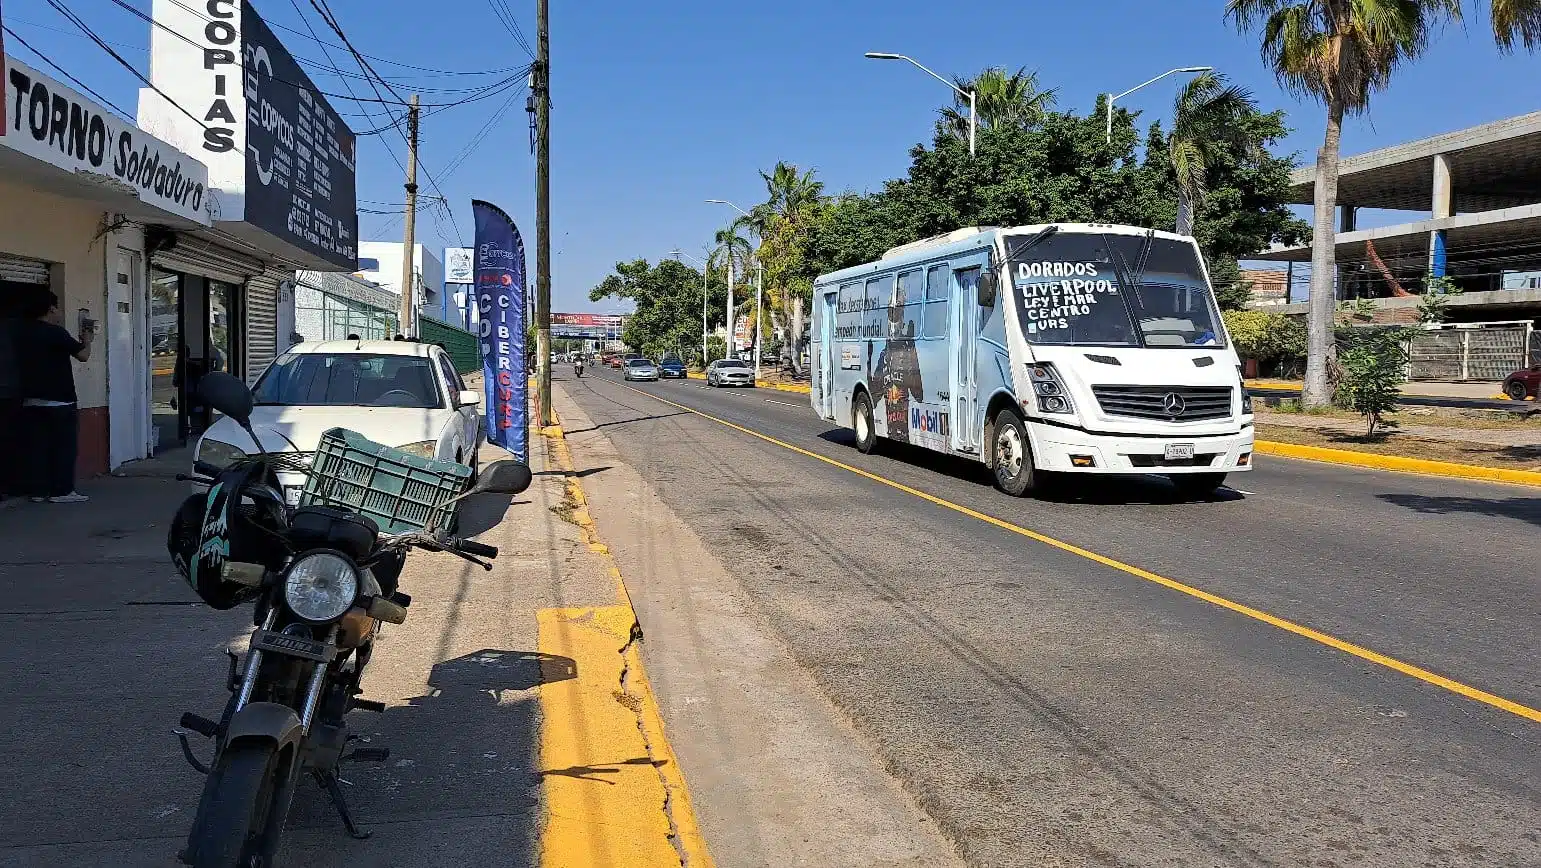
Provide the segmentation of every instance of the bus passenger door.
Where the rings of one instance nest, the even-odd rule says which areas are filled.
[[[975,430],[977,394],[975,376],[977,311],[977,287],[981,269],[976,266],[954,271],[950,329],[951,413],[952,447],[957,451],[977,454],[979,433]]]
[[[818,311],[818,334],[821,340],[820,346],[816,348],[817,356],[814,387],[819,398],[818,411],[821,418],[830,419],[835,418],[835,403],[837,362],[836,357],[837,350],[835,337],[837,302],[837,292],[833,290],[822,295]]]

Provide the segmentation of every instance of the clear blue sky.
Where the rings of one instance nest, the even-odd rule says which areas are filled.
[[[867,50],[908,53],[944,75],[969,74],[989,65],[1036,68],[1044,85],[1058,88],[1060,106],[1086,111],[1101,91],[1121,91],[1173,66],[1211,65],[1253,90],[1264,109],[1285,108],[1295,131],[1284,148],[1311,160],[1322,133],[1322,110],[1284,94],[1258,60],[1255,36],[1238,34],[1221,19],[1222,0],[1100,0],[1078,4],[1010,2],[987,6],[901,0],[786,0],[780,3],[728,4],[681,0],[659,3],[552,0],[554,308],[602,311],[586,295],[618,259],[658,259],[677,246],[698,255],[731,212],[702,200],[723,197],[749,208],[764,192],[757,172],[782,159],[816,169],[831,191],[874,189],[907,169],[909,147],[930,137],[935,110],[949,99],[945,87],[907,64],[862,59]],[[1401,72],[1391,90],[1377,97],[1370,118],[1351,121],[1345,133],[1345,155],[1541,108],[1541,57],[1498,55],[1481,17],[1466,26],[1446,31],[1423,61]],[[480,71],[527,63],[529,58],[501,26],[488,0],[333,0],[333,7],[353,41],[365,53],[426,67]],[[419,219],[419,240],[436,248],[471,240],[469,199],[483,197],[508,209],[534,247],[533,164],[522,96],[477,151],[444,184],[455,220]],[[139,83],[90,42],[66,32],[73,27],[41,0],[0,0],[6,21],[23,37],[108,98],[132,111]],[[494,99],[441,113],[423,123],[423,162],[438,175],[504,100]],[[69,5],[143,71],[148,71],[148,25],[106,0],[70,0]],[[400,138],[375,137],[361,145],[358,186],[361,205],[402,202],[400,173],[383,145],[404,154]],[[1149,118],[1168,115],[1177,84],[1170,78],[1125,100]],[[404,68],[376,65],[402,87],[452,87],[489,79],[425,77]],[[257,0],[257,10],[271,22],[305,30],[292,0]],[[364,214],[360,233],[365,240],[400,240],[400,221]],[[279,31],[293,54],[323,61],[322,49],[305,38]],[[509,2],[533,46],[534,0]],[[344,93],[337,77],[311,72],[322,90]],[[297,1],[318,33],[328,35],[306,0]],[[7,50],[35,66],[31,53],[8,41]],[[348,117],[357,131],[374,126],[364,118]],[[990,10],[959,18],[958,9]],[[148,12],[151,0],[128,0]],[[359,108],[334,99],[345,114]],[[425,104],[444,99],[424,91]]]

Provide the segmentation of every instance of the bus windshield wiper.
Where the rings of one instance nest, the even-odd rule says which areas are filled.
[[[1131,275],[1132,288],[1137,291],[1142,281],[1155,240],[1155,229],[1149,229],[1146,234],[1141,247],[1137,256],[1137,263]]]
[[[1014,260],[1019,256],[1038,244],[1048,239],[1059,231],[1059,226],[1051,224],[1030,237],[1008,252],[1007,257],[1008,261]]]

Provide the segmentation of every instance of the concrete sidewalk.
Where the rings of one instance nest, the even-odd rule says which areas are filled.
[[[534,485],[518,498],[485,496],[466,503],[461,529],[502,550],[490,574],[449,555],[412,554],[400,585],[414,599],[405,625],[386,627],[364,680],[365,696],[388,705],[382,716],[356,712],[348,718],[355,733],[393,752],[386,764],[344,765],[345,789],[370,841],[351,841],[319,789],[302,784],[290,819],[284,864],[294,866],[575,866],[679,864],[668,837],[642,843],[652,862],[618,839],[639,837],[638,829],[669,831],[660,779],[636,720],[647,699],[622,683],[627,668],[619,651],[630,631],[630,614],[614,625],[598,615],[617,611],[616,582],[572,517],[567,475],[549,465],[546,439],[532,435]],[[0,511],[0,733],[0,759],[8,773],[0,783],[0,866],[172,865],[197,805],[202,778],[184,762],[172,730],[184,710],[216,718],[226,698],[224,649],[243,650],[251,608],[220,613],[201,605],[176,575],[163,548],[167,524],[189,487],[163,475],[97,479],[81,486],[93,502],[81,505],[22,504]],[[601,793],[608,804],[636,802],[634,827],[603,828],[614,819],[583,809],[588,793]],[[565,816],[551,817],[544,808],[556,782],[565,788]],[[607,863],[567,845],[607,847]],[[626,712],[617,719],[599,720],[611,706]]]

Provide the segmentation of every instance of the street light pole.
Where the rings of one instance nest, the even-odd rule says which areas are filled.
[[[866,52],[863,56],[869,59],[886,60],[903,60],[908,62],[945,84],[959,95],[967,98],[969,105],[970,114],[969,123],[969,152],[971,157],[976,154],[977,125],[977,108],[975,91],[962,89],[955,83],[947,79],[910,57],[900,54],[881,52]]]
[[[1111,143],[1113,105],[1115,101],[1131,94],[1170,75],[1181,73],[1199,73],[1212,71],[1214,67],[1206,66],[1193,66],[1173,69],[1163,73],[1130,89],[1118,94],[1108,94],[1105,108],[1106,118],[1106,141]]]

